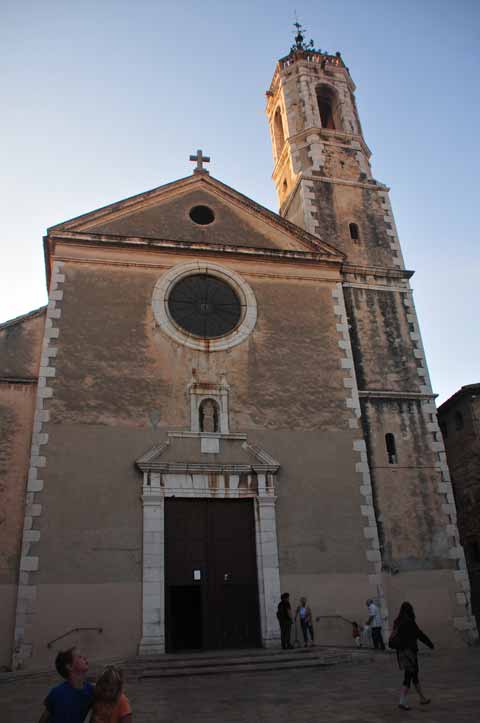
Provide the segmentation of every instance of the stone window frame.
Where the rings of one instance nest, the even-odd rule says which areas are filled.
[[[350,221],[348,225],[349,230],[349,234],[350,240],[359,245],[361,238],[360,229],[359,224],[355,221]]]
[[[255,328],[257,317],[257,305],[255,295],[249,284],[237,273],[228,268],[212,262],[192,262],[175,265],[160,277],[155,285],[152,297],[152,307],[155,319],[160,330],[179,344],[196,350],[211,352],[229,349],[243,342]],[[241,320],[235,329],[222,337],[214,339],[204,339],[193,336],[182,330],[173,320],[170,315],[167,302],[170,291],[177,282],[188,275],[207,273],[216,277],[232,286],[240,299],[244,312]]]
[[[389,465],[394,465],[398,464],[398,456],[395,435],[391,432],[387,432],[385,435],[385,441],[387,457]]]

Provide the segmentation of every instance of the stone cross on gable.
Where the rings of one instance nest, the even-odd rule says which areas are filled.
[[[194,173],[202,172],[209,173],[206,168],[203,167],[203,163],[210,163],[210,157],[204,156],[202,150],[197,150],[196,155],[190,155],[189,160],[197,163],[195,170],[194,168]]]

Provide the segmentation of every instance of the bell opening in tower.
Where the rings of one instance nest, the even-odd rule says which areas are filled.
[[[281,155],[285,141],[285,138],[283,125],[281,112],[280,108],[277,108],[274,118],[274,134],[277,157]]]
[[[335,95],[327,86],[320,86],[316,92],[318,106],[322,128],[331,129],[337,129],[337,124],[335,121]]]

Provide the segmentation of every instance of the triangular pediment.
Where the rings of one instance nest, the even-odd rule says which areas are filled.
[[[344,257],[342,253],[317,237],[308,233],[206,173],[199,173],[104,207],[50,228],[49,236],[64,232],[72,234],[88,234],[101,237],[156,239],[181,242],[244,247],[277,251],[313,252],[331,261],[341,262]],[[207,207],[213,212],[214,220],[207,224],[195,223],[190,216],[191,209],[199,206]]]

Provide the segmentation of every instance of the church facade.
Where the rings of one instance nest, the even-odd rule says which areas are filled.
[[[170,651],[280,645],[276,609],[281,591],[307,596],[315,614],[318,642],[347,642],[352,632],[341,620],[362,620],[367,597],[379,600],[386,635],[398,605],[407,598],[428,621],[432,639],[459,646],[476,638],[463,550],[459,542],[454,500],[415,310],[385,185],[373,178],[354,97],[355,86],[341,57],[306,48],[300,33],[289,55],[278,63],[266,98],[280,213],[274,214],[208,174],[200,151],[193,175],[52,227],[44,238],[49,306],[0,326],[0,459],[5,513],[0,575],[3,616],[1,664],[28,668],[50,661],[54,649],[78,642],[92,655],[103,658]]]

